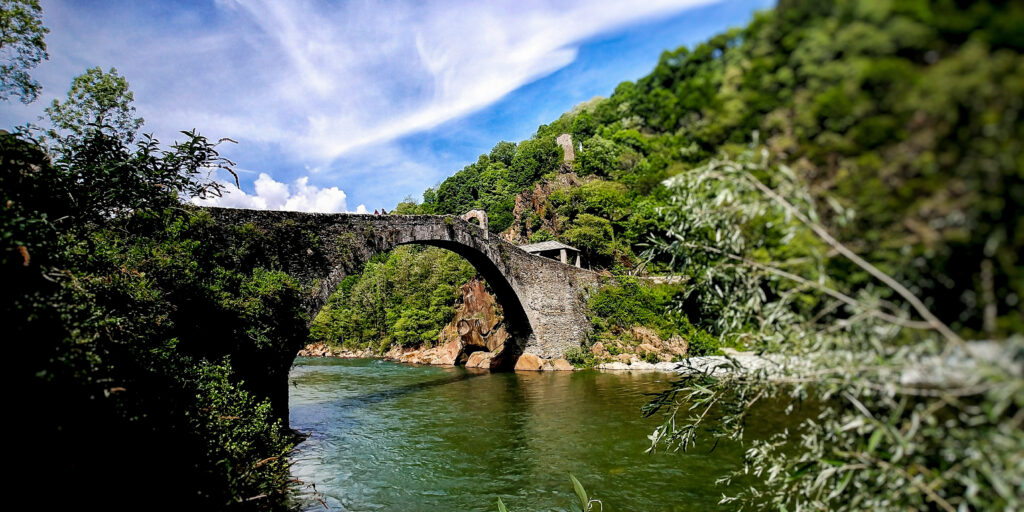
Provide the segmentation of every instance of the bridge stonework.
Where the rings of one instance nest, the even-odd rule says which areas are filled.
[[[304,304],[310,323],[345,277],[360,272],[364,264],[375,255],[405,244],[431,245],[453,251],[468,260],[490,285],[504,311],[507,327],[515,342],[513,350],[546,358],[562,357],[570,348],[579,346],[591,329],[585,314],[586,297],[598,282],[598,276],[593,272],[527,253],[498,237],[489,237],[484,230],[464,220],[450,216],[331,214],[214,208],[206,208],[217,224],[240,226],[258,230],[269,243],[282,244],[277,249],[279,269],[294,277],[309,292]]]

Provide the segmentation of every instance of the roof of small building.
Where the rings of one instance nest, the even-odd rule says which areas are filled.
[[[557,241],[551,240],[537,243],[519,246],[519,248],[527,252],[532,253],[564,249],[579,252],[581,252],[577,249]]]

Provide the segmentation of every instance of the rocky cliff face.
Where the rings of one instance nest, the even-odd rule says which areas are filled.
[[[500,234],[506,241],[519,245],[528,243],[531,235],[543,229],[547,230],[556,235],[562,232],[565,227],[559,224],[557,218],[553,213],[548,211],[550,204],[547,199],[553,192],[581,186],[586,181],[574,172],[559,173],[553,180],[542,180],[535,184],[533,189],[521,193],[516,196],[513,211],[514,220],[509,228]]]
[[[453,362],[448,364],[465,364],[470,367],[498,368],[507,360],[506,348],[515,349],[510,346],[506,347],[510,337],[505,327],[501,307],[497,303],[494,296],[487,291],[485,284],[482,280],[475,278],[461,287],[461,302],[456,306],[455,317],[439,334],[438,345],[445,348],[445,356],[453,356]]]

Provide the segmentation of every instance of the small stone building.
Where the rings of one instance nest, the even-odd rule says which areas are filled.
[[[546,241],[538,243],[519,246],[519,248],[529,253],[538,255],[558,260],[565,264],[570,264],[573,259],[576,267],[582,268],[582,257],[581,253],[578,249],[556,241]]]

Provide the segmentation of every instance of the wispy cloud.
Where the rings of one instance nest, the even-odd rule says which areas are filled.
[[[165,141],[177,137],[177,130],[194,128],[211,137],[229,136],[241,143],[227,152],[243,166],[265,172],[295,188],[295,179],[302,175],[321,187],[337,180],[360,189],[361,201],[392,201],[394,189],[382,199],[370,196],[374,191],[408,185],[400,194],[416,193],[453,168],[428,168],[399,154],[375,155],[394,150],[396,142],[483,109],[520,88],[571,64],[589,39],[716,0],[649,0],[641,3],[616,0],[550,0],[393,2],[306,0],[216,0],[212,3],[140,2],[127,0],[82,4],[44,0],[44,22],[52,31],[48,38],[52,60],[39,68],[37,76],[44,84],[44,94],[31,116],[17,106],[0,106],[0,115],[11,116],[11,124],[32,120],[51,99],[62,96],[73,76],[92,66],[116,67],[131,81],[139,111],[146,119],[146,129]],[[258,192],[244,196],[252,208],[264,194]]]
[[[612,28],[705,2],[693,0],[668,0],[641,2],[601,1],[542,3],[436,2],[413,5],[354,2],[339,3],[224,0],[222,7],[245,14],[267,38],[252,40],[261,54],[286,57],[284,69],[277,68],[273,87],[292,100],[276,108],[306,113],[304,122],[288,122],[287,144],[309,156],[330,160],[354,148],[384,142],[443,123],[489,105],[515,89],[572,62],[581,41]]]
[[[231,66],[245,75],[246,87],[238,87],[237,79],[204,83],[206,101],[178,103],[194,107],[180,111],[182,118],[206,123],[233,136],[277,144],[285,150],[322,165],[355,148],[383,143],[435,126],[487,106],[517,88],[572,62],[582,41],[615,27],[690,7],[708,0],[654,0],[640,3],[616,1],[538,2],[448,2],[400,3],[250,0],[219,0],[217,5],[227,19],[225,28],[239,37],[223,51],[245,55],[243,67]],[[174,41],[156,41],[155,45],[181,45]],[[215,107],[219,104],[233,107],[226,110]]]

